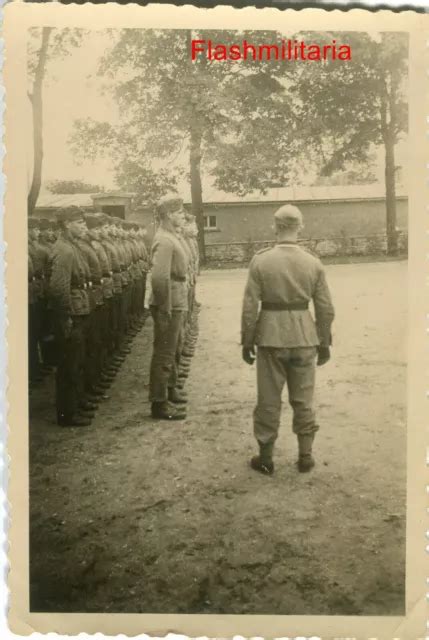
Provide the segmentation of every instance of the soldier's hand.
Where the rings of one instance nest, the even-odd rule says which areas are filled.
[[[247,364],[252,365],[256,359],[255,348],[254,346],[249,347],[243,346],[242,351],[242,357],[243,359]]]
[[[327,363],[330,359],[330,348],[327,346],[319,346],[318,349],[318,353],[317,366],[321,366]]]

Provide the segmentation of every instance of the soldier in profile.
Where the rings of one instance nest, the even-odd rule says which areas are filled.
[[[184,321],[188,308],[188,257],[179,236],[185,222],[183,200],[173,193],[161,199],[157,206],[159,225],[152,244],[152,261],[151,278],[152,292],[150,305],[154,324],[154,335],[153,350],[150,373],[150,391],[151,413],[153,418],[167,420],[183,420],[186,416],[185,406],[187,399],[186,394],[179,389],[177,362],[176,358]]]
[[[292,429],[297,436],[299,455],[297,465],[300,472],[310,471],[315,463],[312,453],[312,447],[315,435],[319,428],[313,408],[316,362],[319,367],[330,360],[331,327],[334,317],[334,310],[323,267],[319,260],[297,244],[298,235],[303,226],[301,213],[296,206],[284,205],[274,213],[276,245],[256,254],[250,264],[242,311],[242,355],[246,363],[252,364],[256,358],[257,376],[257,404],[254,411],[254,434],[259,446],[259,454],[251,459],[251,468],[269,476],[274,472],[273,451],[280,424],[282,391],[286,383],[293,414]],[[315,322],[309,310],[310,301],[314,304]]]

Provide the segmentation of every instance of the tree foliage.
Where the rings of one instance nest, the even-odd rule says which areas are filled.
[[[361,32],[296,34],[295,38],[321,42],[341,41],[350,43],[353,52],[352,61],[298,62],[284,61],[212,62],[202,55],[193,63],[190,56],[191,38],[232,44],[245,38],[256,45],[281,40],[282,34],[270,32],[151,30],[126,29],[112,33],[112,46],[100,63],[99,74],[105,79],[105,90],[113,94],[119,107],[120,122],[79,121],[72,140],[76,154],[94,158],[104,153],[114,158],[118,181],[122,187],[137,192],[141,200],[152,201],[173,187],[181,176],[180,165],[173,159],[187,156],[193,208],[202,236],[203,204],[202,174],[209,177],[219,189],[240,194],[286,184],[298,179],[307,166],[309,172],[315,168],[322,177],[354,170],[360,175],[359,168],[368,164],[375,144],[389,146],[390,160],[386,157],[386,185],[392,202],[392,148],[406,129],[407,115],[404,93],[407,59],[407,43],[402,34],[382,34],[378,38]]]
[[[46,184],[49,191],[54,194],[74,194],[79,193],[94,194],[104,192],[104,187],[79,180],[52,180]]]

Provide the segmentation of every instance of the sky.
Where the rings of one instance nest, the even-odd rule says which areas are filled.
[[[112,185],[114,178],[110,162],[100,159],[95,162],[86,162],[80,164],[75,160],[67,140],[72,133],[74,122],[80,118],[108,119],[114,123],[118,116],[115,102],[100,93],[102,79],[96,76],[98,62],[110,41],[105,32],[93,32],[90,38],[79,48],[73,49],[70,55],[64,58],[50,61],[48,69],[48,77],[44,88],[43,103],[44,127],[43,131],[44,149],[43,183],[53,179],[80,179],[108,187]],[[32,151],[29,152],[29,160],[31,165]],[[31,120],[30,104],[27,112]]]
[[[43,188],[51,180],[70,180],[79,179],[111,189],[115,188],[113,168],[109,159],[98,159],[94,162],[85,161],[81,164],[75,159],[68,143],[75,121],[80,118],[92,118],[99,120],[119,121],[117,108],[113,99],[107,95],[102,95],[101,90],[103,79],[97,76],[97,69],[100,58],[113,43],[107,31],[94,31],[84,39],[81,46],[72,50],[69,56],[49,61],[47,82],[44,87],[43,103],[44,113],[44,143]],[[377,169],[376,174],[379,181],[383,181],[384,165],[383,149],[377,151]],[[405,146],[401,145],[397,150],[397,164],[405,163]],[[30,144],[28,156],[29,167],[28,172],[30,181],[32,172],[32,149]],[[29,126],[31,127],[31,109],[28,103]],[[185,162],[186,158],[182,155],[177,162]]]

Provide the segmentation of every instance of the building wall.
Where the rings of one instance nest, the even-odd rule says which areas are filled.
[[[361,201],[343,201],[295,203],[303,213],[305,227],[302,234],[303,238],[313,239],[318,238],[330,238],[346,236],[372,235],[385,232],[385,200],[363,200]],[[222,204],[218,205],[208,204],[203,207],[205,215],[216,215],[218,230],[214,231],[207,231],[205,235],[207,245],[216,243],[258,241],[269,241],[273,238],[272,221],[273,214],[282,203],[274,203],[246,204]],[[408,205],[407,198],[397,198],[397,224],[400,229],[407,229]]]
[[[387,248],[386,234],[375,234],[377,235],[359,236],[314,240],[304,240],[300,243],[315,255],[321,258],[328,257],[378,256],[385,255]],[[237,265],[246,266],[257,251],[272,246],[274,242],[238,242],[234,243],[219,243],[206,246],[207,267],[219,267],[231,265]],[[398,241],[399,255],[406,257],[408,251],[408,236],[406,232],[398,232]]]
[[[95,211],[102,211],[104,207],[123,207],[123,215],[124,219],[128,219],[132,210],[132,205],[130,197],[116,196],[111,196],[108,195],[104,196],[98,196],[93,198],[94,206]]]

